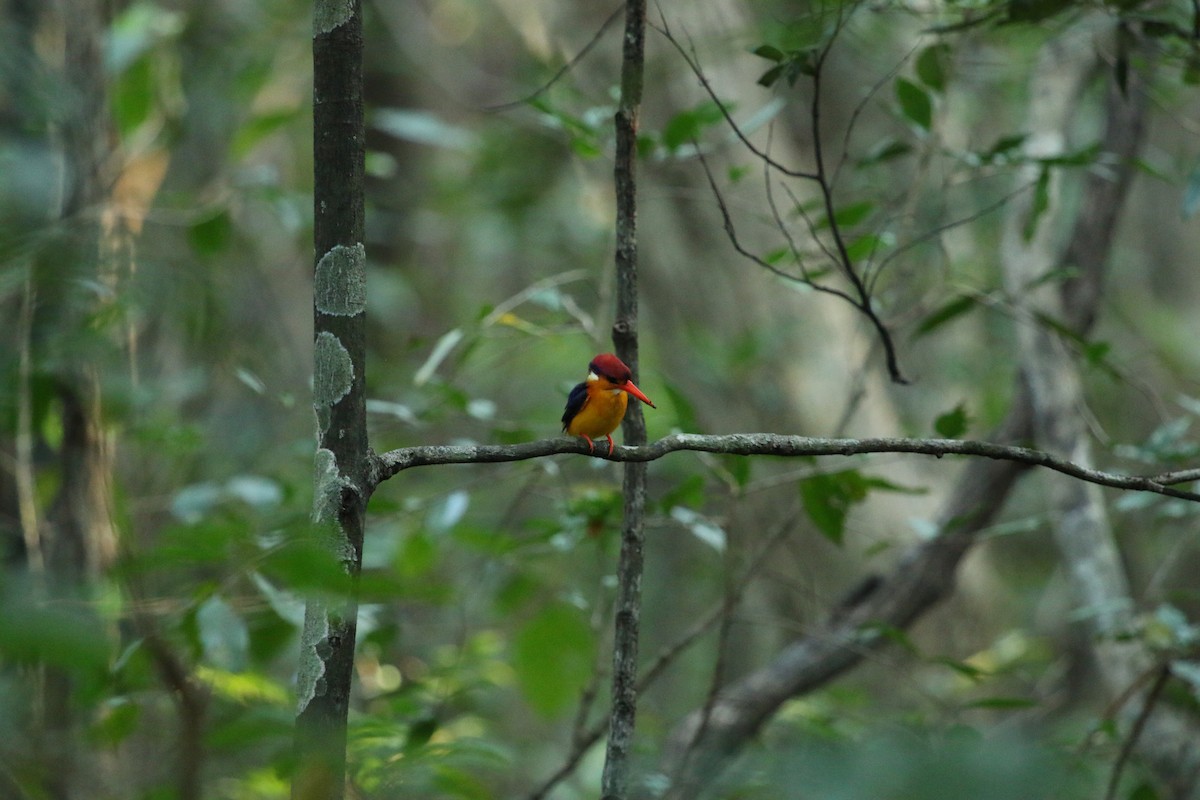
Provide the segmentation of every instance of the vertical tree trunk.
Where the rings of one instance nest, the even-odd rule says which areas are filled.
[[[313,521],[318,533],[351,577],[351,590],[338,600],[310,599],[307,603],[298,674],[298,707],[295,738],[296,771],[292,789],[293,799],[343,798],[346,766],[346,729],[355,651],[357,602],[354,590],[361,565],[369,463],[366,430],[364,374],[365,360],[365,251],[363,245],[363,183],[364,143],[362,86],[362,21],[360,0],[317,0],[314,6],[314,227],[315,249],[314,294],[314,407],[319,428],[315,464]]]
[[[1103,152],[1116,162],[1105,175],[1089,174],[1071,237],[1059,255],[1054,241],[1066,210],[1061,200],[1052,203],[1030,236],[1028,222],[1033,203],[1027,194],[1012,205],[1006,225],[1003,253],[1006,280],[1013,296],[1024,296],[1029,310],[1040,317],[1060,321],[1085,339],[1096,315],[1113,233],[1134,174],[1145,124],[1148,87],[1138,71],[1132,70],[1124,90],[1115,85],[1099,55],[1095,39],[1116,34],[1111,19],[1105,15],[1086,17],[1044,48],[1033,78],[1026,150],[1041,158],[1070,151],[1069,131],[1085,87],[1099,75],[1112,84],[1106,87]],[[1125,697],[1155,666],[1156,656],[1138,639],[1123,636],[1132,628],[1135,602],[1102,492],[1096,485],[1049,474],[1046,478],[1055,540],[1077,608],[1083,612],[1092,656],[1108,697]],[[1035,437],[1038,447],[1087,467],[1094,461],[1087,422],[1080,411],[1087,403],[1079,360],[1060,333],[1033,319],[1017,326],[1022,373],[1029,388]],[[1197,798],[1200,755],[1192,722],[1162,707],[1149,718],[1136,745],[1173,798]],[[1144,687],[1120,708],[1121,729],[1128,732],[1144,726],[1136,721],[1151,693]],[[1070,267],[1075,273],[1060,286],[1040,280],[1052,269]],[[1022,175],[1025,182],[1037,179],[1036,167]]]
[[[60,4],[64,57],[61,81],[66,101],[56,132],[64,164],[61,249],[51,253],[40,271],[46,276],[46,302],[35,305],[30,346],[66,331],[86,337],[89,318],[95,313],[96,297],[76,291],[76,287],[104,281],[106,267],[101,257],[100,211],[107,195],[105,172],[110,150],[111,125],[109,121],[102,46],[107,20],[102,0],[66,0]],[[90,585],[108,569],[115,555],[116,541],[109,505],[112,463],[110,442],[103,427],[98,368],[73,347],[72,360],[62,365],[56,377],[56,396],[63,434],[57,456],[59,488],[49,507],[44,531],[28,531],[30,542],[36,537],[44,555],[46,600],[78,602],[86,598]],[[44,669],[40,700],[44,723],[40,737],[41,761],[46,766],[45,787],[50,798],[76,797],[87,768],[79,764],[73,678],[63,669],[49,666]],[[43,297],[36,276],[30,297]],[[65,266],[72,275],[53,274]]]
[[[611,721],[602,780],[602,796],[606,799],[627,797],[630,752],[636,719],[641,584],[643,568],[643,520],[645,499],[646,467],[645,463],[626,463],[624,483],[624,514],[618,570],[619,583],[615,622]],[[615,156],[617,304],[612,338],[618,355],[638,377],[638,277],[636,209],[636,145],[643,81],[646,6],[644,0],[627,0],[620,102],[615,121],[617,146]],[[646,441],[646,430],[640,405],[632,402],[623,424],[624,438],[627,445],[640,445]]]

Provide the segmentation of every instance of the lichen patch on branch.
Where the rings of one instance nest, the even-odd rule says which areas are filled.
[[[302,713],[312,699],[326,691],[324,676],[325,670],[325,659],[321,656],[322,644],[326,650],[329,631],[328,616],[322,603],[310,600],[306,612],[301,644],[302,651],[313,653],[316,657],[300,657],[297,678],[297,714]]]
[[[322,313],[337,316],[351,316],[361,313],[365,310],[366,281],[365,276],[365,247],[359,243],[351,247],[337,245],[324,254],[318,262],[315,270],[314,287],[314,303],[317,310]]]
[[[314,357],[315,372],[314,377],[314,405],[317,415],[319,430],[322,434],[329,426],[330,408],[350,392],[353,383],[354,369],[351,357],[344,345],[331,333],[323,331],[316,337]]]
[[[314,36],[329,33],[347,22],[352,16],[354,9],[354,0],[315,0],[314,13]]]

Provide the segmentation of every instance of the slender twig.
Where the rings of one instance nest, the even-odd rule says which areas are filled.
[[[1154,681],[1146,695],[1141,709],[1122,745],[1116,760],[1113,765],[1104,800],[1114,800],[1123,770],[1171,674],[1170,663],[1164,663],[1158,668]]]
[[[726,615],[727,600],[722,600],[676,640],[662,649],[653,662],[642,672],[637,685],[639,694],[646,691],[680,655],[704,635]],[[589,749],[598,742],[608,727],[609,721],[606,717],[595,723],[585,731],[577,731],[573,739],[572,749],[562,765],[529,796],[526,800],[542,800],[563,780],[574,771]],[[762,545],[736,582],[735,591],[740,594],[760,571],[772,551],[794,528],[796,520],[793,515],[779,524]]]
[[[698,158],[706,175],[723,220],[723,227],[731,243],[737,252],[754,263],[779,277],[804,284],[817,291],[833,295],[857,307],[857,303],[854,298],[839,289],[814,282],[805,277],[793,275],[779,268],[746,248],[739,239],[728,207],[715,181],[704,154],[698,154]]]
[[[792,177],[816,181],[817,175],[812,172],[790,168],[773,159],[770,155],[754,145],[736,123],[726,105],[715,92],[700,66],[694,52],[691,53],[673,36],[660,8],[660,25],[649,24],[652,28],[660,33],[676,50],[684,60],[708,95],[711,101],[715,104],[736,137],[751,153],[781,173]]]
[[[810,110],[810,121],[815,170],[803,171],[788,169],[752,143],[738,127],[727,107],[717,95],[700,66],[694,51],[687,48],[673,35],[660,9],[660,24],[655,27],[679,53],[716,106],[737,138],[752,154],[783,174],[815,182],[819,189],[834,245],[834,260],[854,290],[854,296],[805,280],[810,287],[850,300],[856,309],[868,319],[882,343],[889,375],[894,382],[908,384],[900,371],[894,342],[889,331],[875,309],[868,288],[850,256],[843,232],[837,222],[833,192],[824,161],[821,132],[821,72],[830,51],[846,20],[846,11],[839,9],[839,17],[834,31],[815,59],[812,78],[813,92]],[[735,241],[734,245],[739,252],[775,274],[783,276],[788,275],[751,253]],[[731,218],[723,202],[719,201],[727,233],[732,232]],[[708,166],[703,165],[710,184],[716,194],[716,186]]]
[[[763,180],[765,196],[776,228],[786,240],[801,271],[802,279],[811,286],[815,286],[815,282],[808,270],[803,257],[788,226],[778,208],[772,188],[772,177],[770,167],[764,163],[763,168]],[[810,236],[822,253],[833,262],[837,260],[818,234],[814,223],[795,194],[787,184],[781,182],[781,186],[791,201],[796,212],[805,222]],[[770,147],[773,131],[773,125],[768,131],[768,148]],[[843,297],[853,304],[853,300],[847,296]],[[710,187],[713,183],[710,175],[709,179]],[[714,185],[714,195],[718,193]]]
[[[766,433],[748,433],[709,435],[676,433],[645,445],[616,447],[610,456],[601,447],[590,453],[586,443],[575,437],[562,437],[509,445],[426,445],[398,449],[374,456],[372,487],[406,469],[434,465],[511,462],[568,453],[592,456],[618,462],[650,462],[677,451],[694,451],[746,456],[815,457],[820,456],[901,453],[934,456],[973,456],[1046,468],[1088,482],[1117,489],[1148,492],[1200,503],[1200,493],[1178,489],[1153,477],[1120,474],[1093,469],[1036,449],[974,440],[876,437],[872,438],[822,438]]]
[[[719,697],[719,692],[724,686],[727,666],[728,644],[732,627],[734,611],[741,598],[740,588],[731,584],[727,586],[719,615],[720,622],[717,636],[715,660],[709,687],[700,715],[695,738],[679,761],[676,771],[671,780],[672,790],[664,796],[669,800],[680,797],[675,777],[686,769],[690,761],[696,754],[695,745],[704,734],[710,722]]]
[[[781,187],[788,196],[799,215],[806,225],[809,235],[832,264],[839,265],[839,260],[837,254],[833,252],[821,237],[818,232],[816,223],[805,208],[792,188],[785,183],[781,183]],[[859,305],[858,301],[849,295],[844,293],[845,299],[857,309]]]
[[[882,90],[883,86],[894,79],[920,45],[913,46],[907,54],[901,59],[871,87],[856,105],[847,122],[842,144],[842,154],[830,180],[831,184],[836,187],[840,173],[847,161],[850,150],[850,140],[857,126],[857,122],[871,100]]]
[[[502,112],[528,104],[550,89],[579,63],[581,62],[620,17],[624,8],[623,4],[617,6],[614,10],[584,47],[569,61],[560,68],[547,82],[531,93],[517,100],[489,106],[484,106],[483,110],[487,112]]]
[[[813,91],[810,109],[810,123],[816,174],[815,181],[819,189],[840,266],[857,294],[856,306],[874,327],[884,349],[885,359],[889,375],[895,383],[908,384],[900,371],[894,343],[889,330],[875,311],[870,292],[862,277],[856,269],[841,227],[837,222],[833,188],[828,178],[821,133],[822,97],[822,78],[825,64],[844,19],[839,16],[838,26],[814,61],[812,80]]]
[[[998,200],[965,216],[957,218],[928,230],[901,245],[884,257],[876,266],[868,285],[868,290],[873,292],[876,284],[885,267],[901,255],[916,247],[953,229],[976,221],[1006,206],[1012,199],[1036,185],[1036,180],[1020,186],[1007,193]]]
[[[32,332],[36,293],[31,267],[27,266],[17,327],[19,343],[17,389],[17,426],[14,438],[15,450],[14,476],[17,494],[19,517],[25,549],[26,561],[33,576],[41,576],[44,570],[44,561],[36,494],[36,479],[33,453],[34,449],[33,392],[31,385],[32,371]]]
[[[209,697],[207,690],[197,680],[189,667],[164,640],[146,616],[136,621],[143,634],[143,644],[161,680],[172,696],[178,709],[179,721],[176,774],[178,796],[183,800],[199,800],[203,790],[202,776],[206,748],[204,723]]]

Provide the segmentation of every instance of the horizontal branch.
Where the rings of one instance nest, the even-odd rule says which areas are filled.
[[[608,456],[600,445],[592,456],[618,462],[649,462],[676,451],[693,451],[744,456],[812,457],[837,455],[846,456],[875,453],[906,453],[940,457],[948,455],[981,457],[1047,468],[1087,482],[1118,489],[1149,492],[1200,503],[1200,494],[1172,487],[1159,478],[1116,474],[1088,468],[1036,449],[971,440],[892,438],[819,438],[763,433],[707,435],[677,433],[638,447],[619,446]],[[423,466],[520,461],[559,454],[589,454],[586,443],[576,437],[561,437],[511,445],[430,445],[396,449],[375,456],[372,487],[406,469]],[[1182,473],[1169,473],[1164,477],[1173,479]]]

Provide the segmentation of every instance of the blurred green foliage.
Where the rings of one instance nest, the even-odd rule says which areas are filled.
[[[127,3],[106,32],[105,80],[112,121],[111,192],[127,217],[111,273],[89,274],[71,239],[81,220],[58,218],[65,176],[53,123],[73,96],[35,41],[56,29],[48,9],[2,28],[0,104],[0,473],[0,534],[6,557],[0,600],[0,794],[39,798],[53,765],[42,698],[48,674],[68,677],[77,737],[66,743],[79,770],[95,772],[95,797],[174,798],[187,725],[195,724],[206,797],[275,798],[288,795],[295,660],[305,598],[353,591],[311,528],[311,199],[309,21],[284,0],[231,3]],[[1114,3],[1105,7],[1155,40],[1164,58],[1143,187],[1122,234],[1103,326],[1086,341],[1051,320],[1018,320],[995,265],[1002,203],[1022,156],[1029,55],[1081,11],[1074,3],[987,1],[929,9],[893,4],[850,16],[851,7],[743,3],[737,24],[712,20],[702,4],[678,10],[725,110],[781,160],[802,167],[810,156],[813,60],[843,20],[825,68],[825,141],[840,172],[831,213],[805,189],[774,187],[764,199],[761,164],[738,147],[719,107],[667,47],[652,55],[641,134],[642,360],[639,384],[661,407],[646,412],[650,434],[759,430],[812,433],[982,435],[1008,408],[1014,324],[1055,329],[1092,369],[1093,415],[1109,458],[1134,470],[1182,469],[1195,459],[1194,233],[1181,224],[1200,204],[1198,156],[1190,137],[1196,57],[1187,8]],[[376,451],[425,442],[513,442],[558,435],[562,402],[594,353],[610,350],[613,54],[601,52],[546,83],[602,22],[595,9],[442,0],[425,7],[367,3],[369,376],[371,438]],[[608,641],[622,503],[620,469],[592,459],[564,457],[539,462],[414,470],[383,485],[370,503],[349,752],[355,789],[364,797],[503,798],[527,796],[562,765],[580,732],[604,717]],[[1079,666],[1071,629],[1048,609],[1064,606],[1040,504],[1030,500],[994,529],[951,612],[917,631],[866,630],[893,643],[847,679],[789,703],[714,789],[724,797],[916,798],[1096,798],[1120,745]],[[776,526],[791,526],[741,592],[725,639],[703,630],[643,693],[638,746],[650,789],[662,744],[682,715],[704,703],[718,657],[727,676],[748,673],[835,605],[845,588],[929,530],[953,468],[902,459],[847,463],[676,456],[651,466],[643,650],[648,660],[678,642],[726,593]],[[47,520],[63,478],[61,381],[81,366],[96,371],[112,453],[111,506],[121,545],[111,571],[75,594],[47,601],[47,576],[29,572],[14,491],[18,437],[29,437],[35,508]],[[1172,704],[1196,711],[1194,507],[1146,494],[1112,498],[1134,583],[1150,610],[1127,635],[1155,643],[1181,677]],[[921,381],[908,390],[883,386],[869,335],[832,299],[736,257],[694,157],[711,157],[749,243],[770,265],[823,282],[839,278],[814,242],[838,225]],[[1106,169],[1092,103],[1067,156],[1041,160],[1028,236],[1054,202],[1048,181]],[[594,797],[599,765],[594,748],[552,798]],[[203,697],[203,714],[189,723],[165,671],[175,662]],[[1134,763],[1119,796],[1140,800],[1160,796]],[[486,110],[546,86],[516,110]]]

